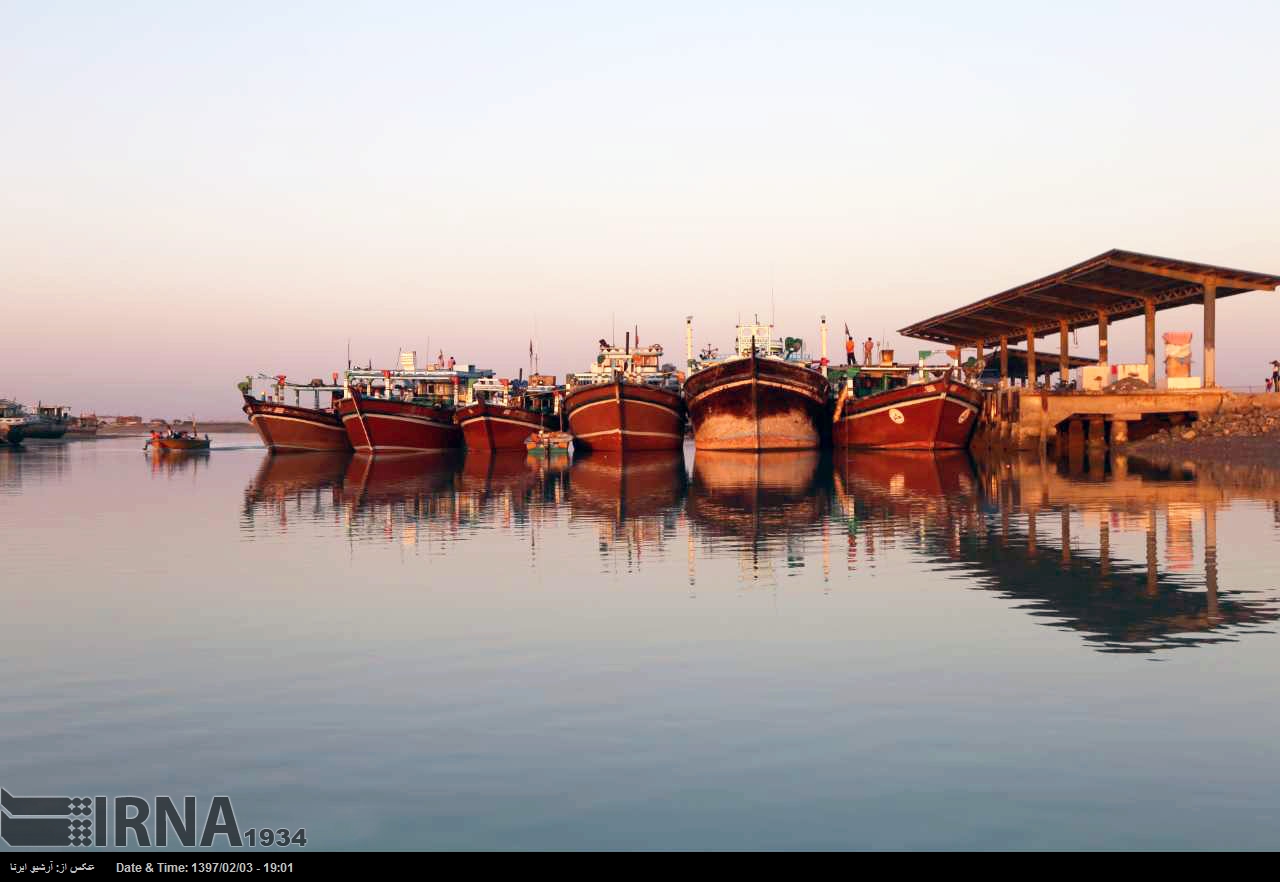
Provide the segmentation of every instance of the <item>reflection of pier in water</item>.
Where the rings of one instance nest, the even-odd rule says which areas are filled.
[[[918,549],[941,564],[960,566],[983,586],[1024,603],[1021,608],[1082,633],[1107,651],[1149,652],[1154,649],[1235,640],[1238,634],[1270,624],[1280,617],[1276,599],[1223,589],[1218,583],[1217,514],[1232,488],[1196,481],[1170,481],[1157,474],[1125,472],[1104,482],[1076,482],[1050,465],[1022,460],[984,465],[979,476],[968,459],[936,460],[936,475],[921,464],[864,456],[837,465],[837,496],[852,491],[859,516],[910,524],[919,533]],[[1113,554],[1113,537],[1128,532],[1142,535],[1145,554],[1141,561],[1126,561]],[[1194,568],[1195,527],[1201,524],[1203,589],[1190,583],[1186,573]],[[1165,519],[1166,557],[1162,573],[1158,553],[1160,515]],[[1097,538],[1096,548],[1086,547],[1084,531]]]
[[[621,551],[628,572],[639,565],[646,554],[662,557],[668,538],[676,532],[680,510],[688,489],[683,450],[618,452],[600,451],[575,456],[570,474],[571,486],[569,504],[571,520],[583,520],[595,524],[601,560],[610,560]]]
[[[784,569],[799,570],[805,566],[808,541],[818,536],[823,546],[824,578],[829,578],[830,513],[830,460],[816,450],[777,452],[698,451],[695,455],[687,508],[691,533],[710,546],[728,539],[737,550],[744,581],[771,584],[775,581],[775,558],[780,558]],[[695,581],[694,554],[690,548],[690,580]]]

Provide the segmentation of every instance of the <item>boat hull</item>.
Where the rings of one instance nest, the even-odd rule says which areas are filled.
[[[829,383],[822,375],[803,366],[771,358],[748,357],[710,366],[691,375],[685,383],[685,399],[692,425],[696,450],[758,451],[822,448],[827,438]]]
[[[278,403],[260,401],[246,397],[243,409],[269,451],[274,453],[293,452],[350,451],[352,446],[342,422],[337,415],[329,412]]]
[[[175,452],[204,451],[210,449],[210,442],[205,439],[160,439],[152,443],[162,452]]]
[[[501,451],[526,449],[525,441],[532,434],[553,426],[557,418],[551,414],[537,413],[517,407],[507,407],[485,403],[477,403],[459,409],[456,414],[456,421],[462,430],[466,447],[471,450]]]
[[[67,425],[48,421],[40,421],[26,425],[23,436],[26,439],[37,439],[52,440],[62,438],[67,432]]]
[[[587,450],[614,451],[674,450],[683,446],[685,411],[680,395],[672,391],[626,382],[613,382],[577,387],[567,394],[563,405],[575,446]]]
[[[454,421],[455,411],[448,407],[433,407],[401,401],[352,395],[338,401],[338,410],[351,446],[359,453],[407,453],[455,450],[462,446],[462,430]]]
[[[941,450],[966,448],[975,429],[982,401],[982,392],[946,379],[935,382],[885,391],[861,399],[838,402],[833,424],[834,446],[910,450]]]

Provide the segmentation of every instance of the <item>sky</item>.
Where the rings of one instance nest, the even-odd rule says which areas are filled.
[[[309,381],[355,362],[391,367],[401,349],[448,356],[514,377],[534,339],[542,372],[585,371],[601,338],[633,329],[683,364],[685,315],[693,315],[696,345],[731,347],[736,320],[758,314],[817,351],[819,316],[828,316],[832,356],[842,348],[843,326],[909,354],[930,345],[898,338],[895,329],[1117,248],[1280,274],[1280,67],[1273,50],[1280,5],[1252,3],[733,3],[127,2],[0,1],[0,397],[68,404],[76,412],[239,417],[237,380],[260,372]],[[1218,380],[1226,386],[1260,385],[1274,357],[1280,293],[1231,297],[1218,303]],[[1142,319],[1111,326],[1111,361],[1142,361]],[[1200,308],[1159,312],[1157,331],[1193,331],[1193,372],[1200,373]],[[1073,352],[1094,357],[1096,335],[1080,331]]]

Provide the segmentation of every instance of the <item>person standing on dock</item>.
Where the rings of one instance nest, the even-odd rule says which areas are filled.
[[[855,342],[852,337],[848,332],[846,327],[846,345],[847,363],[850,367],[856,365],[855,352]]]
[[[874,347],[873,338],[869,336],[863,344],[864,360],[864,365],[869,366],[872,364],[872,359]]]

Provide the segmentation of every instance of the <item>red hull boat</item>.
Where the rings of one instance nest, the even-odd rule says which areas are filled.
[[[352,446],[338,414],[330,410],[322,410],[258,400],[245,394],[243,409],[270,452],[334,451],[350,451]]]
[[[536,412],[519,407],[512,407],[487,403],[475,403],[459,409],[455,418],[463,433],[466,447],[473,450],[501,451],[525,449],[525,440],[532,434],[547,428],[553,428],[558,420],[552,414]]]
[[[588,450],[617,451],[671,450],[681,449],[684,439],[684,406],[680,394],[673,390],[620,380],[575,387],[565,397],[564,408],[575,445]]]
[[[761,451],[820,448],[823,444],[829,385],[824,376],[802,365],[750,355],[744,358],[710,366],[690,375],[685,387],[685,395],[694,432],[695,445],[698,450],[738,451]]]
[[[431,406],[393,399],[367,397],[353,391],[351,395],[338,401],[338,411],[351,445],[358,453],[401,453],[441,451],[460,448],[462,444],[462,430],[455,422],[455,410],[448,406]]]
[[[982,403],[982,392],[967,385],[946,378],[935,381],[891,389],[861,398],[853,398],[848,389],[842,390],[833,418],[833,442],[836,447],[851,447],[901,449],[954,449],[967,447],[973,433]]]
[[[829,439],[829,407],[830,385],[819,364],[811,363],[800,356],[801,340],[775,338],[772,324],[738,324],[734,355],[720,360],[709,348],[693,369],[684,385],[684,396],[693,430],[695,446],[698,451],[740,451],[755,452],[822,448]]]

